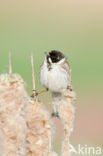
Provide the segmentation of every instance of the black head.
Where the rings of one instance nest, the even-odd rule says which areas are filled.
[[[49,57],[51,59],[52,63],[56,63],[60,61],[62,59],[66,57],[59,51],[54,50],[50,51],[47,55],[47,61],[49,61]]]

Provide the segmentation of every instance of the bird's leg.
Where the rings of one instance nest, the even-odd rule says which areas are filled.
[[[58,105],[56,105],[56,102],[53,107],[53,114],[52,112],[51,116],[54,117],[60,118],[58,110]]]
[[[50,115],[53,117],[61,118],[60,117],[58,112],[54,112]]]
[[[45,89],[45,90],[38,92],[35,91],[37,90],[33,90],[34,93],[33,93],[31,97],[34,97],[39,95],[40,94],[48,91],[48,89]]]
[[[68,86],[67,89],[70,89],[68,90],[72,91],[72,86]]]
[[[33,90],[33,94],[31,96],[33,99],[35,96],[39,96],[38,95],[37,91],[33,89],[32,92]]]
[[[45,92],[48,92],[48,88],[46,88],[46,89],[39,92],[38,91],[38,95]]]

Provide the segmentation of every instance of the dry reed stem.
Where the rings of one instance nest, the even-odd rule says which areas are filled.
[[[72,91],[66,90],[64,94],[65,98],[65,99],[60,102],[58,106],[59,106],[59,112],[60,118],[63,124],[64,132],[64,137],[62,145],[62,156],[69,156],[71,155],[70,153],[69,146],[70,142],[69,144],[69,138],[71,133],[73,129],[73,125],[74,115],[75,111],[73,106],[72,104],[75,98],[75,93]]]
[[[2,140],[3,140],[4,155],[2,152],[2,156],[25,156],[26,152],[26,127],[25,112],[25,108],[27,104],[28,98],[26,91],[25,92],[24,82],[20,75],[14,74],[1,74],[0,77],[0,137],[4,138],[2,139],[0,141],[0,145],[2,144]]]
[[[9,52],[9,74],[12,74],[12,69],[11,56],[11,52]]]
[[[32,84],[33,88],[32,88],[34,99],[35,100],[37,101],[36,90],[35,80],[34,69],[34,64],[33,55],[31,53],[31,62],[32,74]]]
[[[34,69],[34,64],[33,55],[31,53],[31,61],[32,73],[32,80],[33,90],[35,90],[35,82]]]

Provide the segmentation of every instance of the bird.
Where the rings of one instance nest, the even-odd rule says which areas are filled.
[[[56,50],[52,50],[48,52],[46,52],[45,58],[40,68],[39,77],[41,85],[42,85],[46,88],[47,92],[48,90],[50,91],[52,96],[53,110],[52,116],[57,117],[59,117],[58,108],[58,103],[61,99],[63,92],[63,91],[67,89],[72,90],[71,83],[71,71],[70,66],[67,60],[67,57],[60,51]]]

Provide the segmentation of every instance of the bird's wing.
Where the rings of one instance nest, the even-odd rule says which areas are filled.
[[[71,83],[71,69],[69,64],[67,60],[66,59],[65,63],[62,64],[63,69],[67,72],[69,76],[68,81],[70,85]]]

